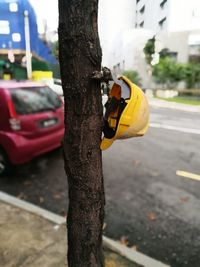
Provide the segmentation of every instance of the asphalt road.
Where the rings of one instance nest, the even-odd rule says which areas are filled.
[[[164,262],[168,263],[173,267],[200,267],[200,199],[199,195],[200,189],[200,181],[176,175],[177,170],[200,174],[200,118],[199,113],[184,112],[171,109],[151,108],[151,125],[148,134],[144,137],[115,142],[112,147],[103,153],[103,166],[105,182],[106,202],[105,235],[124,242],[129,242],[129,246]],[[61,151],[57,150],[41,157],[22,167],[16,169],[15,175],[11,177],[4,177],[0,179],[0,190],[19,197],[62,215],[66,215],[67,199],[67,180],[64,172]]]

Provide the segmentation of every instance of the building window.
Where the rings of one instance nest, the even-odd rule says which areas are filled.
[[[199,11],[196,7],[196,9],[193,9],[192,14],[192,16],[196,18],[200,18],[200,9]]]
[[[160,7],[163,8],[164,8],[167,2],[167,0],[163,0],[160,4]]]
[[[166,24],[166,17],[163,18],[163,19],[159,21],[160,30],[161,29],[163,29]]]
[[[123,67],[123,72],[125,69],[125,61],[124,59],[122,63]]]
[[[140,9],[140,13],[143,14],[145,10],[145,5]]]
[[[10,28],[9,21],[5,20],[0,20],[0,34],[10,34]]]
[[[14,33],[13,32],[12,37],[13,42],[20,42],[21,41],[21,37],[20,33]]]
[[[121,68],[120,64],[119,62],[117,65],[117,69],[119,73]]]
[[[10,12],[17,12],[18,10],[18,4],[16,3],[11,3],[10,2],[9,7]]]
[[[140,28],[142,28],[144,27],[144,21],[143,21],[139,24]]]

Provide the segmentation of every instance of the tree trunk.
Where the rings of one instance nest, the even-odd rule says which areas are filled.
[[[100,145],[102,128],[102,107],[100,87],[100,82],[91,78],[94,71],[101,71],[101,51],[98,34],[97,23],[98,0],[59,0],[59,55],[64,96],[65,106],[65,133],[63,145],[64,149],[65,170],[68,178],[69,190],[69,204],[67,220],[68,236],[68,261],[69,267],[100,267],[104,266],[104,262],[102,254],[102,229],[104,217],[104,191],[102,169],[102,158],[100,149]]]

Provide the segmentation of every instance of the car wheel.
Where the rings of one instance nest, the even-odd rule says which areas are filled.
[[[0,176],[5,175],[3,174],[8,174],[11,170],[11,166],[8,159],[6,154],[5,153],[1,148],[0,151]]]

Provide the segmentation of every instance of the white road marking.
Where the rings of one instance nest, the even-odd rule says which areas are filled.
[[[166,125],[159,123],[150,123],[149,126],[155,128],[160,128],[169,130],[173,130],[186,133],[198,134],[199,136],[200,132],[200,129],[188,128],[176,126],[170,125]]]
[[[195,180],[200,181],[200,175],[188,172],[177,170],[176,173],[177,176],[181,176],[187,178]]]

